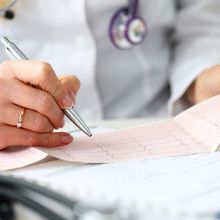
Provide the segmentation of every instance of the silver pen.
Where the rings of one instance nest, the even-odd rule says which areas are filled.
[[[93,135],[88,127],[76,111],[75,111],[73,106],[69,108],[64,110],[64,114],[82,131],[87,135],[90,137]],[[12,42],[6,37],[1,37],[1,41],[5,47],[5,51],[6,51],[10,58],[15,59],[24,60],[28,60],[28,59],[20,49]]]

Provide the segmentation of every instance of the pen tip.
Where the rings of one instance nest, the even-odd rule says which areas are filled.
[[[89,137],[92,137],[93,136],[92,132],[90,135],[89,133]]]

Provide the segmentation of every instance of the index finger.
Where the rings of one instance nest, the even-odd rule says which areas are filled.
[[[51,65],[45,62],[32,60],[15,60],[11,61],[7,61],[1,64],[1,72],[3,75],[10,76],[19,80],[25,83],[28,83],[35,86],[40,88],[45,91],[49,93],[54,97],[61,108],[65,108],[70,107],[73,103],[73,101],[63,85],[57,77]]]
[[[18,128],[6,125],[0,125],[0,150],[12,146],[30,146],[49,147],[53,147],[64,146],[71,143],[73,141],[73,137],[69,134],[64,132],[57,132],[39,133],[31,131],[24,129],[18,129]]]

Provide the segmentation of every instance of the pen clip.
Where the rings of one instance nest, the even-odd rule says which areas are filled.
[[[5,50],[10,59],[15,60],[16,58],[11,51],[10,48],[6,47]]]

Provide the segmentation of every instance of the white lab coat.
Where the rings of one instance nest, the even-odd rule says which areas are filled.
[[[88,119],[113,118],[142,117],[163,115],[167,113],[167,104],[170,97],[169,105],[172,112],[177,113],[188,107],[188,103],[181,97],[191,83],[202,70],[220,62],[220,0],[184,0],[180,1],[170,0],[163,1],[159,0],[140,0],[139,14],[147,21],[149,32],[146,40],[142,44],[127,51],[120,51],[113,46],[108,37],[108,28],[111,17],[120,7],[127,5],[127,0],[114,0],[108,1],[94,0],[19,0],[14,6],[15,18],[12,20],[0,19],[0,34],[8,36],[19,45],[29,58],[34,59],[44,60],[52,64],[58,75],[73,74],[77,75],[82,83],[81,89],[77,98],[77,107],[83,117]],[[1,49],[0,59],[5,61],[6,57]]]

